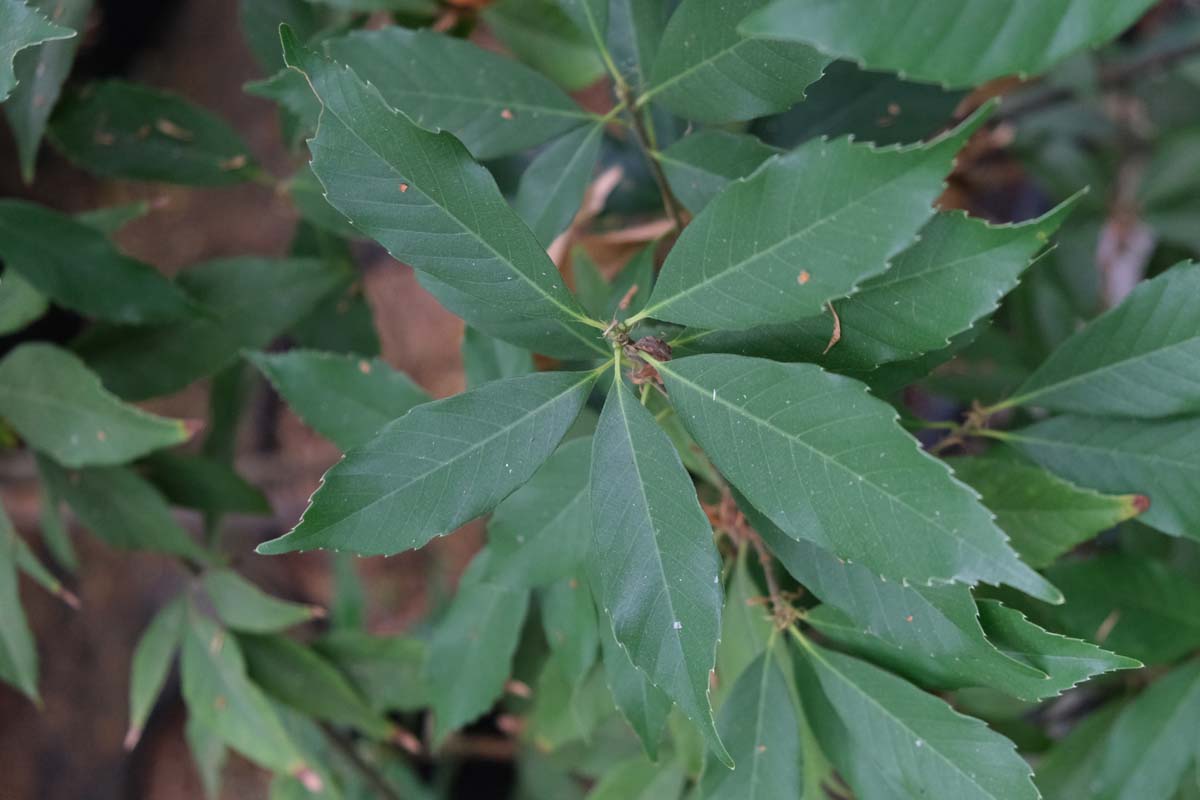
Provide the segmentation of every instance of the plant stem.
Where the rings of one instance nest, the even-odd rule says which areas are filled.
[[[1144,77],[1164,71],[1178,63],[1194,56],[1200,56],[1200,41],[1194,41],[1172,49],[1152,54],[1137,60],[1102,71],[1097,82],[1102,89],[1110,89]],[[998,114],[999,120],[1010,121],[1075,99],[1078,93],[1073,87],[1060,87],[1043,92]]]
[[[375,789],[378,797],[388,800],[402,800],[400,795],[385,777],[374,765],[363,759],[349,739],[329,725],[322,722],[321,728],[330,742],[362,775]]]
[[[618,90],[622,93],[621,101],[629,107],[636,139],[662,197],[664,208],[671,219],[677,232],[681,232],[685,224],[681,207],[670,188],[660,164],[652,155],[654,149],[651,136],[646,126],[642,110],[638,108],[631,95],[631,90],[626,86],[619,86]]]

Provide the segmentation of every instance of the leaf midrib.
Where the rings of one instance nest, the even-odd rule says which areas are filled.
[[[436,466],[401,484],[333,522],[307,535],[305,540],[319,535],[335,525],[340,525],[374,508],[380,503],[387,501],[415,484],[427,479],[431,475],[483,448],[502,435],[506,436],[514,429],[574,392],[581,386],[595,379],[597,372],[584,373],[581,379],[541,404],[528,411],[510,424],[498,428],[492,433],[461,451],[449,460],[440,462]],[[288,536],[303,527],[304,517]]]
[[[664,594],[672,620],[678,620],[674,605],[674,599],[671,593],[671,585],[664,571],[659,544],[658,532],[653,520],[650,503],[642,476],[642,471],[638,456],[638,450],[633,439],[628,422],[629,418],[625,405],[626,392],[619,371],[615,378],[618,382],[612,390],[617,393],[618,406],[622,415],[624,438],[630,451],[634,472],[635,484],[642,499],[642,503],[646,510],[646,518],[655,543],[655,563],[664,588]],[[680,635],[673,629],[670,634],[679,651],[681,662],[686,665],[687,661]],[[647,681],[661,689],[647,672]],[[690,688],[691,678],[685,674]]]
[[[1168,458],[1158,454],[1139,452],[1088,444],[1080,442],[1041,438],[1028,435],[1022,435],[1022,431],[1016,432],[1005,432],[1004,437],[1005,441],[1020,441],[1029,442],[1043,446],[1096,451],[1111,457],[1117,456],[1126,457],[1139,461],[1157,463],[1171,467],[1200,472],[1200,464]]]
[[[1059,381],[1017,395],[1005,402],[1007,406],[1020,405],[1049,393],[1058,392],[1079,382],[1091,379],[1132,362],[1170,352],[1177,348],[1200,344],[1200,334],[1196,334],[1179,341],[1133,354]]]
[[[491,243],[480,236],[446,205],[436,202],[421,187],[414,187],[428,198],[474,240],[482,244],[500,263],[505,264],[540,295],[573,320],[591,327],[596,327],[588,317],[564,304],[516,266],[514,262],[501,254]],[[387,164],[397,178],[404,177],[390,160],[386,158],[335,110],[331,109],[314,86],[307,72],[300,67],[288,65],[305,77],[321,105],[322,115],[329,110],[348,132],[382,162]],[[604,349],[572,329],[565,320],[554,320],[566,332],[587,343],[599,352],[607,354]],[[405,114],[389,105],[376,89],[374,94],[386,111],[401,117],[415,127],[423,130]],[[320,137],[320,118],[317,132],[313,139]],[[370,84],[363,84],[370,94]],[[524,225],[518,217],[517,223]],[[361,82],[355,74],[355,80]]]
[[[983,787],[970,773],[966,772],[951,759],[932,744],[923,733],[918,732],[905,723],[904,719],[895,715],[885,706],[824,658],[816,648],[810,646],[806,649],[812,657],[819,660],[826,666],[828,673],[837,678],[899,727],[908,732],[917,740],[924,741],[928,747],[928,751],[935,754],[947,765],[971,784],[977,787],[988,797],[998,800],[1004,800]],[[946,709],[948,713],[959,716],[967,720],[972,719],[958,714],[951,706],[947,705]]]
[[[877,185],[826,215],[818,218],[805,227],[787,235],[762,250],[756,251],[740,261],[728,265],[718,272],[694,283],[689,287],[644,308],[637,317],[642,318],[653,317],[654,312],[674,304],[681,299],[724,279],[735,273],[744,272],[749,264],[759,261],[771,255],[776,251],[806,236],[819,227],[830,224],[844,214],[856,209],[869,199],[904,179],[924,165],[926,161],[922,161],[912,167]],[[862,281],[885,273],[889,266],[885,259],[884,269],[858,277]],[[942,141],[919,147],[929,152]],[[756,171],[755,176],[761,180],[763,172]],[[928,210],[929,216],[934,213],[931,206]],[[750,184],[747,179],[741,185]]]
[[[731,403],[726,399],[718,395],[717,402],[746,419],[777,434],[787,440],[797,443],[826,462],[834,464],[843,472],[855,478],[861,478],[879,493],[915,514],[949,539],[961,545],[966,545],[983,558],[988,559],[992,558],[992,554],[978,549],[974,543],[964,538],[957,538],[931,518],[925,515],[921,510],[888,491],[872,480],[855,472],[832,457],[796,436],[787,432]],[[702,387],[684,378],[669,368],[669,363],[660,363],[656,365],[659,370],[668,372],[683,385],[691,389],[699,396],[708,397],[709,393],[698,391]]]

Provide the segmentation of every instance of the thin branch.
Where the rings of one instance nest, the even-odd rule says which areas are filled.
[[[630,96],[628,87],[617,87],[622,94],[620,101],[631,109],[630,115],[633,122],[633,132],[661,195],[666,212],[671,219],[677,232],[681,232],[686,224],[680,203],[671,190],[661,166],[652,153],[655,149],[645,122],[642,109],[635,108],[635,103]]]
[[[1200,41],[1195,41],[1172,49],[1161,51],[1127,63],[1102,70],[1096,84],[1103,89],[1110,89],[1166,71],[1181,61],[1200,55]],[[1002,109],[998,116],[999,120],[1010,121],[1075,99],[1078,93],[1075,88],[1065,86],[1048,90],[1032,97],[1028,101],[1017,104],[1006,110]]]
[[[391,784],[377,768],[362,757],[349,739],[329,725],[322,723],[321,727],[327,738],[344,757],[350,762],[375,789],[378,797],[388,800],[404,800]]]

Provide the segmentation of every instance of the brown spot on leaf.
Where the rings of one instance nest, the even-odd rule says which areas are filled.
[[[324,787],[323,781],[317,773],[307,766],[302,766],[297,768],[294,774],[296,778],[304,787],[308,792],[316,794],[323,791]]]
[[[905,619],[906,619],[906,622],[912,623],[914,619],[913,615],[907,615]]]
[[[627,291],[619,302],[618,305],[618,309],[624,311],[628,309],[633,298],[636,294],[639,288],[638,284],[634,283]]]
[[[102,430],[98,430],[96,436],[97,440],[104,443],[107,439],[107,434]]]
[[[802,270],[797,277],[797,281],[799,285],[805,285],[810,281],[811,277],[810,273],[806,270]]]
[[[226,697],[222,695],[218,695],[215,699],[214,704],[215,709],[219,711],[224,710],[227,706],[227,701]]]
[[[248,162],[247,156],[243,154],[239,154],[219,162],[218,166],[221,171],[235,171],[244,168]]]
[[[842,333],[840,318],[831,302],[827,304],[833,319],[833,330],[830,338],[822,354],[827,354],[840,340]]]
[[[1120,610],[1113,610],[1102,622],[1092,638],[1096,644],[1103,644],[1119,620],[1120,614]]]
[[[501,111],[500,116],[505,120],[512,120],[514,116],[511,110],[506,108]]]
[[[399,184],[399,191],[402,193],[406,193],[409,188],[409,184],[403,182]]]
[[[1149,510],[1151,503],[1150,498],[1143,494],[1138,494],[1133,496],[1132,503],[1133,507],[1139,515]]]
[[[155,121],[155,129],[160,133],[167,137],[181,141],[191,141],[194,137],[191,132],[168,119],[164,118],[160,118]]]
[[[396,726],[392,731],[391,740],[408,752],[414,755],[420,755],[422,751],[421,742],[415,735],[402,727]]]
[[[105,131],[97,130],[93,137],[95,143],[101,146],[110,146],[115,143],[115,136],[111,133]]]
[[[358,367],[359,371],[363,374],[370,374],[372,368],[370,363],[366,360],[360,360]]]

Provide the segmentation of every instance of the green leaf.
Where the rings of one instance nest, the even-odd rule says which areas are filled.
[[[603,75],[604,67],[594,48],[591,36],[574,23],[553,0],[501,0],[490,4],[483,9],[482,16],[490,32],[507,45],[516,57],[569,90],[578,90],[587,87]]]
[[[796,669],[806,714],[826,752],[859,797],[908,797],[917,796],[1016,800],[1040,797],[1032,782],[1030,770],[1010,741],[991,731],[983,722],[960,714],[940,699],[920,691],[903,680],[858,659],[815,647],[806,641]]]
[[[1112,703],[1088,715],[1064,738],[1053,746],[1047,755],[1037,763],[1035,782],[1047,800],[1066,800],[1070,798],[1085,797],[1092,793],[1095,773],[1099,766],[1108,732],[1121,707],[1120,703]]]
[[[641,97],[654,99],[675,113],[686,118],[711,123],[740,121],[783,111],[804,97],[804,89],[819,78],[830,60],[808,46],[766,41],[741,35],[735,25],[749,14],[763,7],[765,0],[735,0],[718,5],[702,0],[683,0],[668,22],[651,73],[650,85]]]
[[[593,551],[599,601],[611,623],[616,638],[635,666],[677,703],[684,714],[704,732],[710,746],[724,764],[733,765],[716,731],[709,702],[709,675],[714,666],[720,627],[721,593],[719,560],[709,523],[696,497],[695,489],[669,439],[620,377],[616,375],[594,436],[591,476]]]
[[[595,662],[599,645],[596,607],[586,581],[574,576],[553,583],[538,592],[542,626],[551,653],[550,659],[558,664],[563,677],[573,689],[580,685],[587,676]]]
[[[670,4],[662,0],[608,0],[608,15],[607,46],[617,70],[629,84],[640,92],[644,90],[667,24]]]
[[[919,241],[896,257],[889,270],[864,282],[853,295],[835,302],[840,324],[840,339],[830,347],[833,322],[828,313],[794,323],[763,326],[744,331],[687,334],[691,348],[765,357],[777,360],[818,362],[830,369],[863,372],[882,364],[912,359],[924,353],[944,349],[953,337],[969,329],[993,312],[1061,223],[1072,205],[1072,200],[1034,221],[1018,225],[994,226],[957,212],[937,214],[921,231]]]
[[[703,775],[699,797],[707,799],[736,798],[747,800],[789,800],[799,797],[802,789],[802,754],[799,723],[787,681],[780,668],[778,659],[770,652],[763,652],[749,665],[737,680],[727,703],[722,706],[717,727],[723,740],[729,743],[731,754],[738,765],[737,770],[727,770],[710,758]]]
[[[345,452],[366,443],[389,423],[428,400],[428,395],[406,376],[379,358],[370,359],[304,350],[292,350],[285,353],[248,353],[247,358],[262,372],[297,415]]]
[[[313,172],[309,163],[303,163],[284,184],[289,199],[300,217],[306,222],[328,233],[347,239],[360,239],[364,236],[336,209],[326,200],[324,188]],[[305,88],[312,97],[311,90],[305,80]],[[304,82],[304,78],[301,73],[298,77]]]
[[[1200,236],[1192,222],[1197,211],[1196,188],[1197,160],[1200,155],[1200,132],[1193,128],[1170,132],[1156,142],[1139,186],[1138,199],[1141,218],[1152,227],[1156,236],[1200,252]]]
[[[678,764],[660,765],[642,758],[622,762],[607,771],[586,796],[588,800],[673,800],[679,797],[684,787],[686,777]]]
[[[189,615],[183,639],[181,664],[182,691],[190,716],[239,753],[265,768],[286,774],[297,774],[307,769],[302,757],[283,728],[268,699],[247,677],[244,659],[236,639],[210,620],[193,611]]]
[[[1021,608],[1040,625],[1101,644],[1108,649],[1151,665],[1171,662],[1200,646],[1200,588],[1183,573],[1171,569],[1161,562],[1129,554],[1113,554],[1081,561],[1064,562],[1048,569],[1047,576],[1061,586],[1068,601],[1063,605],[1051,608],[1040,604],[1026,604]]]
[[[472,328],[466,327],[461,347],[467,389],[478,388],[492,381],[523,376],[532,373],[536,369],[532,355],[529,351],[482,333]]]
[[[763,602],[763,593],[754,582],[747,565],[749,547],[743,546],[739,550],[726,591],[721,636],[716,655],[716,689],[713,693],[713,704],[720,715],[738,678],[760,654],[766,651],[774,629],[768,607]]]
[[[22,0],[0,0],[0,68],[0,102],[4,102],[17,85],[18,77],[14,71],[14,59],[23,50],[46,42],[67,39],[77,36],[74,30],[51,22],[37,8],[29,6]]]
[[[382,349],[375,323],[372,309],[360,285],[352,279],[343,279],[342,285],[326,295],[305,317],[297,322],[288,333],[296,340],[296,347],[340,354],[367,356],[378,356]],[[329,234],[309,226],[304,226],[321,237],[332,238]]]
[[[1149,418],[1170,416],[1200,411],[1200,308],[1189,300],[1200,292],[1200,265],[1185,262],[1138,286],[1121,304],[1088,324],[1056,349],[1003,406],[1034,405],[1058,411],[1086,414]]]
[[[637,252],[615,277],[610,287],[602,318],[625,320],[639,312],[646,304],[653,288],[655,272],[655,257],[658,241],[647,245]]]
[[[588,437],[566,442],[557,449],[528,482],[497,506],[488,523],[488,548],[492,555],[487,566],[486,579],[521,586],[535,587],[546,585],[574,574],[584,562],[591,544],[590,477],[592,439]]]
[[[19,552],[18,535],[2,506],[0,506],[0,608],[5,609],[0,616],[0,678],[19,690],[35,703],[40,703],[37,686],[38,674],[38,661],[35,643],[20,603],[18,579],[18,556]]]
[[[78,572],[79,561],[61,511],[61,500],[55,493],[51,484],[42,471],[43,460],[39,460],[38,468],[41,479],[41,494],[39,508],[39,519],[42,541],[57,564],[69,573]]]
[[[299,145],[301,140],[311,137],[317,130],[321,107],[303,75],[291,69],[283,68],[272,76],[245,84],[243,90],[248,94],[270,100],[278,105],[281,113],[281,124],[285,141],[295,147]]]
[[[378,30],[356,32],[324,43],[330,57],[352,69],[360,79],[377,87],[384,102],[424,129],[450,131],[477,159],[489,159],[526,150],[584,123],[591,117],[548,79],[514,60],[483,49],[473,43],[430,31],[390,27]],[[289,66],[302,66],[288,54]],[[316,94],[328,102],[320,86]],[[437,70],[429,70],[430,63],[439,65]],[[309,78],[316,84],[319,80],[310,73]]]
[[[210,261],[187,269],[178,277],[178,285],[213,313],[194,316],[173,325],[137,326],[96,326],[77,341],[76,348],[112,392],[127,399],[140,399],[172,393],[201,378],[212,376],[234,362],[243,349],[260,349],[304,317],[340,280],[340,274],[321,261],[306,259],[268,259],[245,257]]]
[[[132,550],[146,550],[175,554],[199,563],[208,563],[212,558],[175,519],[165,498],[152,485],[131,469],[124,467],[102,467],[68,471],[45,458],[39,458],[39,469],[52,494],[68,504],[83,524],[97,536],[114,547]]]
[[[268,695],[316,719],[338,725],[350,726],[376,739],[387,738],[393,732],[391,723],[371,709],[357,691],[335,667],[312,649],[280,635],[241,635],[236,637],[244,657],[249,678]]]
[[[306,41],[317,35],[321,30],[323,22],[321,11],[312,0],[238,0],[238,19],[242,33],[251,52],[266,74],[272,74],[284,67],[279,37],[280,24],[286,24],[292,28],[301,41]]]
[[[32,182],[37,153],[50,115],[57,103],[62,86],[70,72],[81,37],[72,35],[68,38],[61,38],[19,52],[13,62],[14,76],[18,84],[4,103],[4,111],[16,142],[22,177],[27,184]],[[92,4],[91,0],[35,0],[29,7],[53,19],[56,25],[76,31],[84,29]]]
[[[578,682],[565,676],[563,664],[556,659],[548,659],[538,675],[533,688],[532,706],[525,716],[526,724],[521,735],[543,753],[549,753],[572,743],[591,744],[601,723],[612,716],[615,710],[610,692],[605,684],[601,670],[595,670]]]
[[[330,565],[333,587],[330,603],[329,624],[331,629],[351,629],[360,630],[365,628],[367,611],[367,590],[356,566],[357,560],[351,553],[335,553],[330,560]]]
[[[460,587],[446,615],[439,623],[430,644],[425,674],[432,691],[432,707],[435,717],[434,742],[441,743],[449,733],[485,713],[500,695],[510,671],[528,605],[529,590],[484,582],[474,582]]]
[[[1141,695],[1123,709],[1110,730],[1091,787],[1097,800],[1170,797],[1179,789],[1196,757],[1196,720],[1200,718],[1200,663],[1193,661],[1178,668],[1155,682]]]
[[[62,582],[45,566],[21,536],[15,537],[17,551],[16,558],[18,569],[36,583],[48,592],[58,597],[73,608],[79,608],[78,598],[63,586]]]
[[[805,101],[781,115],[756,122],[752,130],[772,145],[790,148],[810,139],[823,136],[835,137],[850,134],[857,140],[886,145],[918,141],[925,138],[951,121],[964,93],[925,84],[905,81],[893,75],[864,70],[849,62],[836,61],[828,65],[822,78],[808,88]]]
[[[185,736],[193,763],[199,775],[205,796],[209,800],[218,800],[221,787],[221,777],[229,754],[222,740],[210,726],[206,725],[195,716],[190,714],[185,727]]]
[[[506,203],[487,170],[475,163],[462,145],[448,133],[432,133],[390,107],[378,91],[350,71],[302,48],[286,28],[283,35],[289,64],[305,73],[323,105],[320,131],[310,143],[313,170],[324,186],[328,201],[399,260],[429,274],[435,281],[423,283],[446,305],[480,330],[552,356],[581,357],[605,352],[594,325],[586,320],[542,246]]]
[[[260,171],[243,140],[225,121],[175,95],[115,79],[91,85],[65,99],[50,124],[50,137],[58,149],[80,168],[100,177],[200,186],[222,186],[245,182]]]
[[[609,0],[557,0],[560,7],[582,31],[584,31],[597,46],[602,47],[609,27]]]
[[[108,465],[126,462],[153,450],[171,446],[187,440],[191,434],[184,422],[160,417],[123,403],[101,386],[99,379],[74,355],[49,344],[33,342],[18,346],[0,361],[0,415],[35,449],[47,454],[65,466]]]
[[[946,466],[920,450],[918,444],[897,423],[893,408],[869,396],[864,385],[808,364],[784,364],[729,355],[699,355],[656,365],[684,425],[731,483],[764,515],[795,539],[808,539],[844,559],[859,563],[890,579],[927,584],[947,581],[1005,583],[1052,602],[1059,600],[1058,591],[1020,561],[973,492],[955,480]]]
[[[74,220],[90,227],[109,237],[114,235],[131,222],[143,217],[151,211],[150,203],[143,201],[133,202],[96,208],[73,215]]]
[[[655,254],[658,248],[658,242],[651,242],[637,252],[622,268],[610,284],[583,248],[577,247],[571,256],[577,294],[589,312],[599,319],[625,320],[639,312],[645,305],[653,288],[655,269]]]
[[[208,394],[208,408],[209,416],[207,432],[201,450],[202,456],[232,467],[237,446],[240,418],[248,403],[254,387],[251,368],[239,360],[212,376]]]
[[[796,320],[820,314],[826,302],[853,292],[860,281],[887,270],[889,260],[911,244],[919,229],[933,216],[932,202],[939,195],[955,154],[987,115],[990,105],[953,131],[932,142],[903,148],[878,149],[846,139],[813,141],[787,154],[770,159],[747,179],[735,181],[713,199],[682,234],[666,260],[648,307],[641,315],[692,326],[735,329]],[[861,236],[862,230],[876,233],[870,237]]]
[[[46,298],[15,270],[10,269],[0,274],[0,335],[6,335],[19,330],[42,316],[50,306]]]
[[[262,492],[238,475],[230,465],[203,455],[195,455],[161,451],[150,456],[141,463],[146,477],[174,505],[216,514],[229,513],[268,514],[271,510],[268,500]]]
[[[602,125],[594,124],[567,133],[544,148],[530,164],[522,175],[514,203],[515,209],[543,246],[549,247],[556,237],[566,229],[579,210],[586,190],[598,161],[604,130]]]
[[[733,180],[750,175],[767,159],[781,151],[748,134],[735,133],[717,129],[704,129],[677,140],[657,156],[673,191],[681,202],[694,214],[698,213]]]
[[[1025,561],[1035,568],[1045,567],[1080,544],[1145,510],[1149,502],[1143,495],[1105,495],[1078,487],[1040,468],[1010,457],[983,456],[954,458],[949,461],[956,476],[979,492],[984,505],[995,513],[997,523],[1009,536],[1013,546]]]
[[[137,745],[154,705],[166,682],[173,659],[181,644],[184,633],[187,605],[183,598],[176,598],[161,609],[154,617],[141,636],[134,651],[131,667],[129,697],[129,725],[124,742],[125,750],[130,751]]]
[[[115,322],[132,323],[165,322],[197,315],[200,310],[197,304],[153,267],[120,253],[107,237],[89,225],[47,208],[18,200],[0,200],[0,257],[33,287],[53,301],[86,315]]]
[[[599,627],[604,670],[608,685],[619,710],[641,741],[644,751],[651,760],[657,760],[659,744],[672,706],[671,699],[660,689],[650,682],[645,673],[633,665],[627,651],[618,644],[614,636],[610,618],[604,616]]]
[[[1200,483],[1200,428],[1193,419],[1153,421],[1115,420],[1063,415],[1005,435],[1005,440],[1050,471],[1079,485],[1110,493],[1137,493],[1149,496],[1150,506],[1138,520],[1170,535],[1200,538],[1200,494],[1194,490]]]
[[[898,72],[903,77],[967,89],[997,77],[1036,75],[1079,51],[1101,44],[1121,33],[1151,6],[1155,0],[1109,0],[1101,10],[1092,0],[1049,0],[1033,3],[1016,0],[952,0],[932,6],[911,0],[860,0],[850,3],[833,0],[777,0],[739,26],[746,34],[808,43],[830,56],[854,60],[869,69]]]
[[[1018,661],[1029,664],[1050,678],[1039,685],[1030,684],[1031,691],[1011,693],[1023,699],[1034,697],[1041,699],[1056,695],[1099,674],[1118,670],[1137,669],[1143,666],[1138,661],[1106,651],[1090,643],[1044,630],[1031,622],[1017,610],[1011,609],[994,600],[979,600],[978,605],[981,623],[990,640],[1001,652]]]
[[[206,572],[202,578],[202,584],[218,617],[225,625],[234,630],[253,633],[268,633],[282,630],[324,616],[324,610],[318,607],[280,600],[265,593],[230,569],[215,569]]]
[[[346,549],[359,554],[390,554],[421,546],[487,512],[528,480],[550,455],[581,410],[598,373],[541,373],[492,383],[457,396],[419,406],[391,423],[327,472],[298,526],[285,536],[260,545],[258,553],[273,554],[324,547]]]
[[[420,639],[397,636],[372,636],[360,631],[342,629],[330,632],[313,643],[314,649],[341,669],[376,712],[411,711],[430,705],[431,691],[424,675],[427,647]]]
[[[926,685],[942,688],[985,685],[1021,696],[1037,697],[1047,676],[1037,668],[1003,654],[986,639],[970,589],[961,585],[922,587],[884,580],[865,567],[844,561],[808,542],[793,540],[739,497],[739,507],[788,572],[825,604],[809,611],[806,620],[831,641],[856,653],[866,655]]]

